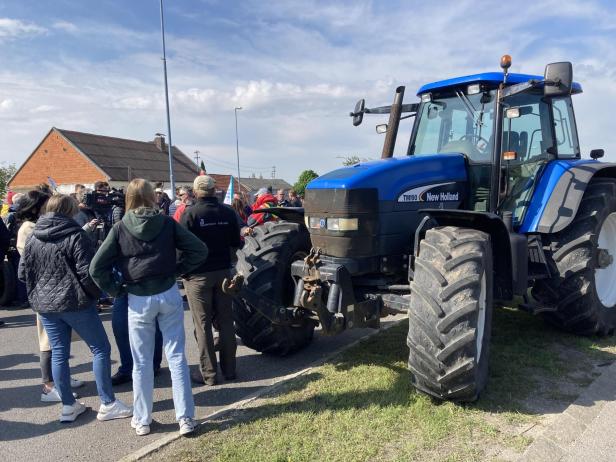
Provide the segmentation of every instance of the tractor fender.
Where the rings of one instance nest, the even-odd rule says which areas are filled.
[[[480,230],[490,235],[493,253],[493,267],[495,275],[494,297],[503,300],[509,300],[513,298],[513,294],[519,292],[517,285],[524,285],[524,291],[527,283],[525,270],[527,266],[525,249],[521,252],[517,251],[517,247],[522,242],[518,239],[513,239],[503,221],[500,217],[492,213],[450,209],[423,209],[418,212],[425,214],[426,218],[421,222],[415,234],[415,258],[418,250],[418,243],[423,237],[427,229],[436,226],[455,226]],[[524,253],[524,261],[518,262],[520,254]],[[520,268],[521,276],[514,273],[514,269]],[[512,243],[516,246],[516,252],[512,252]],[[526,244],[526,238],[524,237],[522,245]],[[513,237],[518,237],[517,233],[512,233]]]
[[[607,177],[616,178],[616,163],[604,163],[591,160],[578,160],[576,161],[556,161],[548,164],[538,183],[529,208],[519,231],[523,233],[554,233],[562,231],[573,221],[587,186],[593,177]]]

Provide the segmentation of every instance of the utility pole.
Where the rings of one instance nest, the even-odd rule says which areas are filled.
[[[241,194],[240,166],[239,155],[239,144],[238,127],[237,112],[238,110],[242,110],[242,107],[236,107],[234,108],[235,118],[236,140],[236,151],[237,161],[238,179],[237,177],[238,183],[238,190]]]
[[[197,170],[199,174],[200,167],[199,162],[200,158],[199,153],[200,155],[200,151],[199,150],[195,150],[194,152],[195,156],[194,155],[195,162],[197,166]]]
[[[276,177],[276,166],[272,166],[272,171],[271,176],[272,174],[272,179],[275,179]]]
[[[162,49],[163,57],[162,55],[164,74],[164,84],[165,92],[166,110],[167,122],[168,144],[169,172],[171,200],[175,200],[175,189],[174,170],[172,150],[172,140],[171,131],[170,114],[168,90],[166,54],[164,24],[163,0],[160,0],[161,37],[162,39]]]

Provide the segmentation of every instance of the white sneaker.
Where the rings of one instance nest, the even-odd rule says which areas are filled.
[[[193,418],[185,417],[184,417],[179,420],[179,425],[180,429],[179,431],[180,435],[185,435],[193,432],[196,428],[196,423]]]
[[[135,428],[136,433],[138,436],[142,436],[146,435],[150,433],[150,427],[151,426],[147,425],[140,424],[131,419],[131,426],[134,430]]]
[[[131,417],[133,413],[132,407],[128,406],[118,399],[115,400],[115,401],[107,405],[101,404],[96,418],[100,421],[106,421],[115,419],[119,419]]]
[[[71,387],[72,388],[79,388],[83,386],[84,386],[84,381],[78,380],[80,379],[75,379],[71,377],[70,379]]]
[[[60,422],[71,422],[75,421],[78,416],[86,411],[86,408],[84,404],[76,401],[73,405],[62,405],[62,412],[60,418]]]
[[[44,388],[41,394],[41,401],[44,402],[62,402],[61,397],[59,392],[57,388],[54,386],[50,391],[46,392]],[[79,398],[78,397],[77,393],[72,392],[72,394],[75,399]]]

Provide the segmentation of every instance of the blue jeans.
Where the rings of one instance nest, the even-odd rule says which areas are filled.
[[[114,298],[112,313],[112,328],[115,340],[119,351],[120,361],[120,366],[117,372],[122,375],[131,375],[133,367],[133,360],[129,338],[128,311],[128,294]],[[154,369],[160,369],[162,358],[162,336],[157,322],[156,326],[155,343],[153,359],[153,365]]]
[[[60,393],[63,405],[73,405],[75,401],[71,390],[69,360],[71,344],[71,332],[73,328],[89,347],[93,355],[93,370],[99,396],[103,404],[109,404],[115,401],[111,380],[110,343],[94,305],[89,308],[77,311],[53,313],[41,313],[40,317],[48,336],[52,351],[52,373],[54,382]]]
[[[186,417],[194,418],[195,411],[188,365],[185,355],[185,339],[183,302],[176,284],[164,292],[150,296],[128,295],[128,316],[130,343],[134,364],[133,371],[134,421],[143,425],[150,425],[153,403],[153,363],[155,328],[157,320],[162,332],[164,349],[172,380],[173,399],[177,420]]]

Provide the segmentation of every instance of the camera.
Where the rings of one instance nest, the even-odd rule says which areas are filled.
[[[92,191],[85,194],[85,205],[97,213],[105,214],[108,213],[113,206],[124,207],[124,194],[119,190],[113,189],[108,192],[104,192]]]

